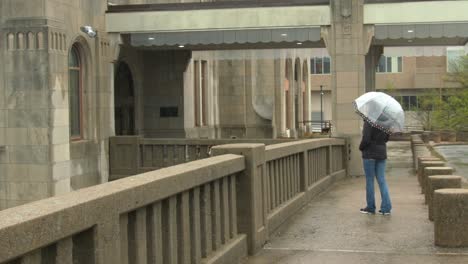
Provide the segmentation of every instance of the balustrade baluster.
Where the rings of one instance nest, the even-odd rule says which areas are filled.
[[[200,187],[195,187],[190,194],[190,207],[191,239],[191,260],[192,264],[197,264],[201,263],[201,250],[202,246],[201,231],[201,221],[200,198]]]
[[[212,205],[212,230],[213,240],[212,242],[213,246],[213,250],[217,250],[220,248],[221,244],[221,217],[220,190],[220,184],[218,180],[217,180],[212,183],[211,187],[212,187],[211,195],[212,195],[211,199]]]
[[[210,184],[206,184],[202,187],[201,200],[201,217],[202,251],[202,256],[207,257],[212,251],[212,226],[211,221],[212,217],[211,202],[211,188]]]
[[[190,226],[189,201],[189,193],[190,192],[186,191],[179,195],[178,200],[178,211],[177,215],[178,231],[178,251],[179,263],[185,264],[189,264],[191,261],[191,255]]]

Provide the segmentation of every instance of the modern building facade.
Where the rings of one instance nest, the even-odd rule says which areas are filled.
[[[455,63],[462,56],[466,54],[467,47],[461,46],[421,46],[419,47],[391,47],[385,48],[376,68],[376,81],[375,90],[385,92],[395,97],[402,105],[406,114],[406,126],[410,129],[422,129],[421,119],[417,117],[416,113],[420,107],[421,96],[434,93],[444,96],[452,91],[460,88],[458,83],[452,82],[448,76],[451,70],[451,64]],[[324,60],[327,64],[330,60],[329,55],[324,51],[315,51],[316,54],[325,54],[320,56],[311,58],[311,65],[318,61],[315,66],[315,69],[320,69],[314,71],[312,65],[311,76],[311,98],[312,102],[311,105],[312,117],[314,121],[320,121],[321,112],[324,120],[331,120],[331,95],[330,91],[331,79],[331,73],[328,66],[324,63],[323,70],[319,67]],[[323,92],[321,97],[320,88],[321,84]]]
[[[351,102],[365,91],[379,88],[380,77],[375,71],[385,46],[442,45],[465,45],[467,41],[468,1],[424,1],[424,11],[421,5],[396,1],[333,0],[267,1],[219,1],[210,2],[73,0],[1,0],[0,5],[0,59],[3,63],[0,73],[0,209],[6,208],[108,181],[109,137],[116,135],[141,135],[146,137],[171,138],[261,138],[298,137],[312,129],[302,122],[316,119],[318,105],[322,105],[323,120],[333,120],[333,135],[349,138],[350,161],[349,175],[362,175],[358,147],[361,119],[354,113]],[[439,13],[441,9],[455,10],[449,14],[427,17],[427,13]],[[91,26],[98,35],[86,34],[82,26]],[[402,4],[407,15],[395,16],[401,9]],[[321,84],[324,96],[317,96]],[[324,58],[323,48],[331,59]],[[411,27],[417,32],[408,33]]]

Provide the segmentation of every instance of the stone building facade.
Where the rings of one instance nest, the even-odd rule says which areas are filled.
[[[105,33],[104,22],[104,13],[107,8],[107,1],[29,0],[8,0],[0,2],[0,60],[3,66],[0,71],[0,143],[3,147],[0,153],[0,208],[7,208],[107,181],[108,173],[108,137],[114,134],[112,102],[112,65],[113,49]],[[81,95],[82,129],[79,139],[70,138],[69,85],[69,55],[73,45],[77,48],[81,70]],[[81,25],[92,24],[99,31],[99,37],[91,39],[79,30]]]

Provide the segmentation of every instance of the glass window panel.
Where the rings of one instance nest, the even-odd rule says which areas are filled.
[[[402,72],[402,57],[398,57],[398,72]]]
[[[402,99],[402,106],[404,110],[408,110],[409,108],[410,103],[410,99],[409,96],[403,96]]]
[[[311,69],[311,74],[316,74],[315,65],[315,58],[311,58],[311,63],[310,61]]]
[[[316,57],[315,60],[315,64],[316,74],[322,74],[323,72],[322,58],[320,57]]]
[[[77,137],[81,136],[81,131],[80,127],[81,123],[80,112],[80,74],[79,70],[69,70],[69,86],[70,92],[69,90],[70,102],[70,135],[73,137]]]
[[[324,57],[323,60],[323,73],[328,74],[329,74],[331,70],[331,66],[330,57]]]
[[[392,72],[392,57],[387,57],[386,60],[387,64],[386,62],[386,71],[384,72]]]
[[[386,57],[382,55],[380,58],[379,63],[377,68],[377,72],[381,72],[381,73],[385,72],[386,66]]]
[[[72,48],[69,55],[69,67],[80,67],[79,59],[76,48],[74,47],[72,47]]]
[[[409,105],[410,109],[414,109],[417,108],[417,100],[416,96],[410,96],[409,103]]]
[[[451,47],[447,48],[447,70],[448,72],[452,72],[456,70],[454,68],[457,62],[460,58],[462,56],[465,54],[464,49],[462,46],[461,48],[455,47]]]

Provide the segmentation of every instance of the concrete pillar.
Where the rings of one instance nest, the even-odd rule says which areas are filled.
[[[461,188],[461,182],[462,178],[461,176],[449,175],[435,175],[433,176],[429,176],[428,181],[428,216],[429,220],[433,221],[434,220],[433,213],[433,199],[434,191],[439,189],[454,188]]]
[[[434,231],[435,245],[443,247],[464,247],[468,246],[468,228],[465,227],[468,225],[468,205],[468,189],[441,189],[434,192]]]
[[[366,83],[365,88],[366,88],[366,92],[375,91],[376,89],[376,68],[378,64],[380,58],[383,53],[383,46],[371,46],[365,58],[365,65],[366,71],[365,75],[366,79]]]
[[[423,175],[424,183],[423,181],[425,192],[424,191],[425,197],[425,203],[428,204],[429,197],[428,197],[430,192],[429,189],[429,182],[428,178],[429,176],[438,175],[450,175],[453,173],[453,169],[450,167],[427,167],[424,169],[424,173]]]
[[[302,118],[306,121],[311,121],[311,104],[310,106],[311,99],[311,93],[310,72],[310,61],[311,60],[307,59],[304,61],[303,68],[303,77],[305,84],[305,116]],[[304,129],[308,132],[311,132],[312,130],[311,124],[306,124],[306,128]]]
[[[294,72],[294,65],[292,60],[291,59],[287,59],[286,64],[286,79],[289,81],[287,82],[288,88],[288,95],[286,99],[287,100],[287,104],[286,113],[288,122],[287,127],[289,130],[289,136],[294,139],[297,135],[296,127],[295,110],[296,112],[295,105],[295,95]]]
[[[303,130],[304,125],[303,120],[304,122],[303,113],[304,106],[303,101],[303,91],[302,70],[301,60],[298,57],[295,62],[295,100],[297,100],[297,105],[295,104],[297,107],[296,111],[298,111],[296,115],[298,120],[296,120],[296,126],[298,129],[297,133],[299,137],[304,135],[304,128]]]
[[[419,169],[417,168],[421,167],[422,162],[427,161],[441,161],[440,159],[436,157],[426,156],[418,156],[420,157],[416,157],[417,162],[416,163],[416,170],[418,174],[421,173]]]
[[[443,166],[446,164],[444,162],[438,159],[439,160],[434,160],[430,159],[428,160],[424,159],[419,163],[417,173],[418,181],[422,189],[421,188],[421,193],[424,193],[425,188],[423,176],[424,172],[424,169],[427,167],[438,167]]]
[[[361,138],[361,129],[362,119],[355,113],[352,102],[359,96],[365,92],[365,58],[368,51],[373,35],[373,26],[368,26],[363,24],[363,13],[364,0],[330,0],[332,19],[332,27],[322,27],[322,35],[332,60],[332,115],[333,125],[332,132],[333,136],[348,137],[350,145],[350,159],[348,170],[349,175],[354,176],[364,175],[361,158],[361,154],[358,148]]]
[[[264,181],[265,163],[265,144],[232,144],[230,145],[220,145],[212,148],[213,155],[234,154],[245,156],[246,168],[238,177],[237,184],[237,190],[242,190],[245,192],[237,194],[237,204],[238,208],[237,215],[239,233],[247,233],[248,247],[249,254],[253,255],[260,250],[266,241],[268,236],[268,232],[265,206],[263,196],[262,181]]]
[[[286,128],[285,107],[286,107],[284,103],[285,101],[284,83],[285,69],[285,60],[280,58],[274,59],[274,72],[275,72],[274,76],[275,80],[274,91],[274,101],[275,99],[274,108],[274,113],[273,117],[274,127],[274,133],[273,138],[284,137],[286,136],[285,132]]]

